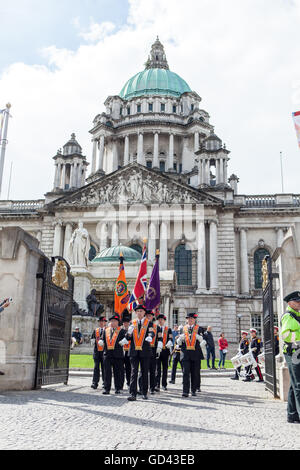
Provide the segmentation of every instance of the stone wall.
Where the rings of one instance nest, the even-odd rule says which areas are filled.
[[[0,344],[5,347],[5,363],[0,365],[0,369],[4,372],[5,376],[0,376],[0,390],[29,390],[34,387],[39,321],[40,313],[41,281],[36,276],[38,272],[42,271],[44,255],[38,248],[38,240],[18,227],[11,227],[0,230],[0,299],[13,298],[11,305],[0,314]]]

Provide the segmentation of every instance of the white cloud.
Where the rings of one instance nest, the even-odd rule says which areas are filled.
[[[15,162],[11,196],[18,199],[39,197],[52,188],[54,173],[52,157],[74,131],[89,160],[92,151],[89,132],[94,116],[104,110],[103,103],[108,95],[117,94],[129,77],[141,70],[156,36],[164,43],[170,68],[181,75],[203,99],[202,107],[208,111],[217,133],[232,151],[229,171],[239,175],[241,193],[267,193],[280,191],[279,152],[283,150],[286,190],[299,193],[298,176],[300,169],[300,157],[290,113],[300,106],[300,69],[296,48],[300,17],[299,3],[285,0],[190,0],[130,0],[130,13],[127,24],[117,31],[112,23],[96,24],[93,19],[88,30],[80,30],[80,18],[72,20],[84,42],[74,53],[51,45],[43,50],[50,66],[30,66],[23,63],[12,64],[0,78],[0,109],[9,100],[12,104],[5,178],[6,188],[11,158]]]

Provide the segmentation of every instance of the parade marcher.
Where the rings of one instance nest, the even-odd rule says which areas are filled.
[[[182,357],[183,371],[183,397],[188,397],[191,388],[192,396],[196,396],[196,391],[200,384],[200,364],[202,351],[200,345],[204,338],[201,336],[202,328],[196,325],[197,314],[189,313],[187,316],[187,323],[180,332],[180,334],[177,339],[177,343],[181,348],[183,359]]]
[[[264,381],[261,370],[258,363],[258,357],[261,352],[261,341],[257,336],[257,330],[253,328],[249,330],[252,338],[251,341],[250,348],[252,352],[253,356],[257,363],[257,365],[255,368],[255,370],[258,376],[258,382],[264,382]],[[252,365],[251,368],[252,370]]]
[[[154,336],[151,343],[150,343],[152,354],[152,356],[150,360],[149,369],[149,380],[150,392],[152,395],[155,393],[156,379],[156,364],[157,360],[156,357],[157,353],[156,352],[158,339],[157,341],[157,325],[154,323],[156,319],[154,314],[151,310],[147,310],[146,313],[146,317],[149,321],[153,323],[153,328]],[[142,395],[142,378],[141,371],[140,371],[138,380],[139,384],[140,395]]]
[[[179,362],[180,365],[182,370],[183,368],[183,367],[181,359],[181,346],[179,346],[176,342],[172,353],[173,360],[171,361],[173,362],[172,365],[171,380],[168,382],[171,384],[175,384],[176,378],[177,368]]]
[[[167,326],[165,324],[167,318],[163,314],[159,314],[157,318],[158,322],[157,331],[157,337],[158,341],[157,346],[157,353],[158,357],[156,363],[156,384],[155,391],[160,392],[160,383],[162,383],[163,390],[167,391],[167,378],[168,374],[169,358],[170,354],[173,349],[173,337],[172,330]]]
[[[277,356],[278,355],[280,351],[279,344],[279,328],[276,326],[274,326],[274,334],[275,350],[275,356]]]
[[[242,331],[241,334],[242,338],[240,342],[239,349],[240,353],[243,355],[247,354],[249,352],[249,348],[250,344],[248,338],[247,340],[248,335],[248,331]],[[250,381],[254,380],[254,376],[251,371],[251,366],[247,366],[245,369],[246,373],[246,378],[242,381]],[[241,367],[240,367],[236,370],[235,375],[235,377],[231,377],[232,380],[239,380],[240,370],[241,372]]]
[[[124,358],[123,347],[127,342],[125,339],[126,332],[119,324],[119,315],[117,314],[109,318],[110,326],[105,329],[103,341],[104,345],[104,368],[105,372],[104,381],[105,389],[102,393],[106,395],[110,393],[112,378],[112,372],[114,377],[115,391],[116,394],[120,394],[122,387],[122,368],[124,371]]]
[[[104,387],[104,369],[103,354],[104,346],[102,343],[104,335],[105,328],[107,320],[103,315],[99,319],[99,328],[94,330],[91,338],[91,342],[94,343],[94,351],[93,355],[94,365],[93,379],[91,387],[92,388],[97,390],[100,378],[100,365],[101,369],[102,381]],[[100,340],[100,345],[98,344]]]
[[[124,362],[122,370],[122,384],[121,391],[124,387],[125,379],[126,377],[126,382],[128,389],[130,385],[131,369],[131,365],[129,356],[130,344],[130,340],[128,343],[123,346],[124,356]],[[126,332],[126,334],[130,325],[131,317],[131,316],[127,309],[123,312],[122,316],[123,328]]]
[[[287,416],[287,421],[290,423],[300,423],[300,292],[298,291],[285,296],[284,301],[288,303],[287,312],[282,316],[281,323],[281,335],[284,342],[283,352],[289,372],[290,380],[290,387],[288,395]]]
[[[132,325],[130,326],[126,335],[126,340],[131,342],[129,356],[130,356],[131,366],[130,395],[128,398],[129,401],[135,401],[136,399],[137,392],[138,370],[140,365],[142,377],[142,387],[143,399],[147,400],[149,377],[148,379],[149,366],[152,355],[152,352],[150,344],[154,338],[153,323],[148,320],[145,316],[146,312],[146,308],[142,305],[139,305],[134,309],[138,319],[133,320]]]

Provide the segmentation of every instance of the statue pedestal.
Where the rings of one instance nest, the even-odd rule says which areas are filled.
[[[74,277],[74,301],[78,304],[80,309],[88,311],[88,308],[86,300],[87,296],[90,294],[91,286],[91,281],[92,277],[85,266],[71,266],[71,273]]]

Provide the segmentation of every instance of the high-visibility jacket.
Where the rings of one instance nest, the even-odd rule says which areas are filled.
[[[295,311],[288,305],[287,312],[283,316],[281,320],[282,329],[281,330],[281,335],[283,340],[285,344],[283,350],[285,352],[288,345],[295,342],[300,341],[300,324],[291,314],[291,313],[295,315],[300,320],[300,312]]]

